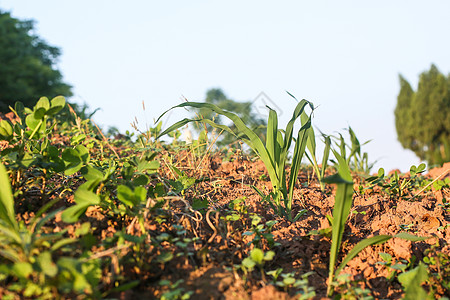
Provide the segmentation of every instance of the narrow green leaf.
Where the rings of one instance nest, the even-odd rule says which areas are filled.
[[[331,140],[330,136],[326,136],[324,135],[325,148],[324,149],[322,162],[321,177],[323,178],[324,175],[328,165],[328,161],[331,148]]]
[[[269,116],[267,125],[266,136],[266,147],[269,155],[273,162],[274,162],[278,161],[276,155],[277,138],[278,134],[278,120],[277,115],[275,111],[269,108]]]
[[[2,163],[0,163],[0,219],[9,225],[16,231],[18,231],[18,224],[15,218],[14,201],[11,187],[8,175],[6,169]]]
[[[367,247],[371,245],[382,243],[383,243],[392,238],[392,236],[388,235],[377,235],[379,236],[375,236],[368,238],[367,238],[361,241],[352,248],[335,271],[334,275],[338,277],[339,274],[348,263],[363,250]]]
[[[338,183],[335,198],[335,204],[333,210],[332,235],[332,243],[330,252],[329,275],[329,282],[333,281],[335,274],[334,270],[338,255],[346,222],[352,205],[353,199],[352,197],[353,193],[353,187],[351,174],[347,162],[344,157],[343,157],[337,153],[339,152],[332,150],[338,162],[338,175],[344,183]],[[329,285],[327,294],[330,296],[331,290],[331,285]]]
[[[412,234],[406,232],[402,232],[397,234],[393,237],[395,237],[411,241],[415,242],[420,241],[422,241],[430,238],[432,237],[424,237],[416,236]]]
[[[185,107],[206,108],[226,117],[232,121],[236,127],[237,132],[247,137],[249,139],[244,139],[247,145],[251,147],[259,156],[268,170],[269,176],[272,182],[277,182],[277,174],[273,166],[273,163],[265,146],[259,137],[249,128],[245,124],[236,114],[224,110],[213,104],[208,103],[186,102],[173,107],[165,112],[158,118],[157,123],[170,109]],[[158,136],[157,138],[171,131],[181,127],[190,122],[195,120],[185,119],[178,122],[171,126]],[[237,135],[231,129],[223,125],[216,124],[210,120],[202,119],[197,120],[208,124],[214,127],[225,130],[230,133]]]
[[[78,240],[73,238],[66,238],[57,241],[51,246],[50,251],[55,251],[66,245],[72,244],[78,242]]]
[[[292,163],[291,168],[291,173],[289,179],[288,204],[289,202],[288,209],[290,210],[292,206],[293,193],[294,189],[295,182],[297,181],[298,174],[300,170],[301,161],[305,151],[308,138],[308,130],[311,126],[311,119],[309,118],[305,124],[301,128],[298,133],[297,139],[295,144]]]

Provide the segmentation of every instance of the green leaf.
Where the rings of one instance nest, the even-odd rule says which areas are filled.
[[[13,265],[12,270],[13,274],[20,278],[28,278],[29,275],[33,272],[33,268],[31,264],[27,262],[18,262]]]
[[[287,286],[294,284],[296,280],[294,280],[296,279],[292,277],[288,277],[283,279],[283,284]]]
[[[367,247],[371,245],[382,243],[383,243],[392,238],[392,236],[388,235],[377,235],[379,236],[375,236],[368,238],[367,238],[361,241],[352,248],[352,249],[342,261],[338,268],[335,271],[335,276],[339,275],[339,274],[348,263],[363,250]]]
[[[405,290],[405,294],[403,299],[411,300],[420,299],[427,299],[427,294],[425,290],[420,286],[424,281],[428,279],[428,275],[427,270],[424,264],[420,262],[417,267],[407,272],[400,274],[398,277],[399,282],[401,283]]]
[[[268,154],[271,159],[272,163],[280,161],[278,160],[280,152],[279,145],[277,141],[278,129],[278,121],[276,112],[274,110],[270,109],[269,111],[269,115],[266,132],[266,146]]]
[[[64,246],[74,243],[78,242],[79,240],[72,238],[66,238],[57,241],[53,244],[52,245],[50,249],[52,252],[57,250]]]
[[[84,134],[79,134],[77,135],[72,137],[71,140],[71,144],[73,145],[78,144],[84,140],[86,139],[86,135]]]
[[[38,130],[40,130],[40,128],[42,125],[46,126],[43,123],[42,117],[40,117],[35,113],[31,113],[33,114],[28,115],[25,120],[26,125],[28,126],[31,131]]]
[[[402,232],[397,234],[393,237],[395,237],[411,241],[415,242],[420,241],[426,240],[432,237],[424,237],[416,236],[412,234],[406,232]]]
[[[148,176],[143,174],[137,176],[132,180],[132,184],[135,186],[144,186],[148,184],[149,184],[150,181]]]
[[[117,197],[121,202],[130,207],[132,207],[136,205],[138,203],[136,203],[133,191],[127,186],[123,185],[119,185],[117,188]]]
[[[6,169],[2,163],[0,163],[0,219],[9,225],[13,229],[17,232],[18,230],[18,224],[15,218],[14,201],[11,187],[8,175]]]
[[[160,165],[158,161],[152,161],[140,160],[137,167],[137,171],[141,173],[146,172],[150,174],[155,172],[159,169]]]
[[[242,265],[246,268],[251,271],[251,270],[255,267],[256,263],[254,260],[249,257],[247,257],[242,260]]]
[[[47,251],[40,253],[38,257],[37,258],[37,262],[39,265],[43,273],[48,276],[52,277],[56,275],[58,271],[58,269],[56,265],[53,261],[51,255],[51,253]]]
[[[134,188],[134,193],[136,201],[139,205],[139,203],[144,203],[147,199],[147,191],[144,187],[140,186],[138,186]]]
[[[271,261],[275,255],[275,252],[273,251],[269,251],[265,253],[264,258],[265,261]]]
[[[46,114],[49,115],[54,115],[64,108],[66,102],[64,97],[62,96],[57,96],[51,100],[51,107],[48,109],[47,110]]]
[[[101,181],[105,179],[104,176],[104,174],[99,170],[93,167],[88,165],[86,168],[85,173],[83,173],[83,177],[88,181],[92,181],[96,180]],[[87,173],[86,171],[87,169]]]
[[[77,164],[81,162],[81,159],[79,153],[75,150],[71,148],[67,148],[63,151],[62,156],[63,160],[69,163],[73,163]]]
[[[262,250],[258,248],[255,248],[250,252],[250,256],[252,260],[258,264],[262,264],[264,257],[264,252]]]
[[[81,164],[82,160],[80,156],[79,152],[74,149],[68,148],[67,148],[63,151],[62,156],[62,158],[64,161],[66,165],[65,175],[71,175],[77,172],[81,169],[83,165]]]
[[[72,223],[77,222],[79,218],[86,210],[89,206],[96,205],[100,204],[100,197],[91,191],[83,189],[78,189],[74,194],[76,204],[68,208],[62,213],[61,217],[64,222],[68,223]]]
[[[50,103],[47,97],[41,97],[38,101],[34,107],[34,111],[36,111],[41,108],[45,110],[46,112],[50,107]]]
[[[100,204],[101,201],[99,196],[93,192],[81,189],[82,190],[78,189],[75,193],[74,197],[77,204],[83,204],[96,205]]]
[[[81,145],[77,145],[75,148],[76,151],[78,152],[79,156],[84,163],[88,163],[90,158],[89,151],[85,146]]]
[[[291,172],[288,185],[289,187],[288,198],[289,200],[287,208],[290,210],[292,205],[293,194],[295,183],[297,180],[298,174],[300,170],[301,161],[303,156],[305,152],[306,146],[308,139],[308,130],[311,126],[311,118],[308,118],[305,124],[303,124],[298,133],[297,139],[295,144],[292,163],[291,168]]]
[[[329,273],[329,282],[333,282],[335,274],[335,265],[338,255],[346,222],[353,202],[353,185],[351,173],[347,162],[343,156],[339,155],[337,151],[333,150],[333,152],[338,162],[338,176],[335,181],[337,184],[337,189],[335,197],[335,204],[333,210],[332,235],[332,243],[330,252]],[[329,284],[327,294],[331,297],[332,288],[331,284]]]
[[[385,262],[390,263],[392,259],[392,256],[390,254],[381,252],[379,254],[380,256]]]
[[[13,128],[10,122],[6,120],[1,120],[0,123],[0,139],[9,140],[12,138],[13,132]]]
[[[58,158],[59,156],[59,152],[58,148],[52,145],[49,145],[47,148],[47,153],[50,158]]]
[[[173,258],[173,253],[171,252],[164,252],[162,253],[156,257],[156,261],[160,263],[165,263],[171,261]]]

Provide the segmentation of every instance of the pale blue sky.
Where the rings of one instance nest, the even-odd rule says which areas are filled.
[[[398,74],[403,74],[415,87],[419,75],[434,63],[446,75],[450,69],[450,1],[416,1],[412,0],[380,1],[145,1],[84,0],[74,1],[40,0],[0,0],[0,9],[10,11],[15,18],[36,20],[37,33],[48,42],[63,49],[59,65],[66,81],[74,86],[74,100],[88,103],[92,108],[101,107],[94,119],[103,126],[116,126],[123,131],[131,128],[129,124],[136,116],[143,128],[167,109],[179,103],[182,96],[192,101],[202,101],[208,88],[219,87],[232,99],[246,101],[253,100],[262,90],[283,110],[282,120],[286,121],[295,104],[284,91],[289,91],[300,99],[305,98],[319,106],[315,113],[314,125],[326,133],[335,133],[350,124],[361,141],[373,139],[365,148],[371,161],[378,159],[377,167],[396,168],[407,171],[411,165],[419,162],[412,152],[404,150],[397,141],[393,114],[399,89]],[[188,115],[183,109],[171,114],[167,124],[172,123]],[[146,113],[142,111],[141,101],[146,103]]]

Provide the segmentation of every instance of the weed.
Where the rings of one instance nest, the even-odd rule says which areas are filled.
[[[243,235],[250,236],[254,236],[252,240],[248,244],[252,244],[256,247],[262,247],[263,240],[265,240],[270,248],[279,244],[275,242],[272,234],[271,233],[272,227],[278,222],[274,220],[268,221],[264,224],[260,224],[262,218],[255,214],[250,216],[251,220],[252,229],[249,231],[244,232]]]
[[[159,283],[160,286],[168,288],[169,290],[163,293],[160,299],[163,300],[176,300],[180,299],[181,300],[190,299],[190,298],[193,293],[192,291],[186,292],[184,292],[184,288],[179,286],[184,282],[181,279],[174,283],[168,280],[161,280]]]
[[[337,291],[339,291],[339,299],[362,299],[367,300],[374,299],[374,297],[370,295],[370,290],[362,288],[358,285],[358,281],[351,280],[351,274],[339,274],[336,278],[332,284]]]
[[[418,175],[426,171],[426,164],[420,164],[417,168],[414,164],[410,169],[410,175],[409,179],[401,178],[396,170],[393,175],[389,176],[385,176],[385,172],[383,168],[379,168],[377,176],[373,176],[366,179],[371,185],[368,189],[373,189],[374,186],[379,186],[384,189],[387,194],[392,198],[405,197],[412,189],[414,187],[421,184],[422,179],[419,179]]]

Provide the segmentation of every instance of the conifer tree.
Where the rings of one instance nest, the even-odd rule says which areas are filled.
[[[450,160],[450,75],[446,76],[439,71],[435,65],[432,65],[429,71],[423,72],[420,76],[417,91],[414,91],[408,81],[400,75],[400,90],[397,100],[397,105],[395,111],[395,120],[398,139],[404,148],[412,150],[420,159],[428,161],[429,165],[442,164]]]

